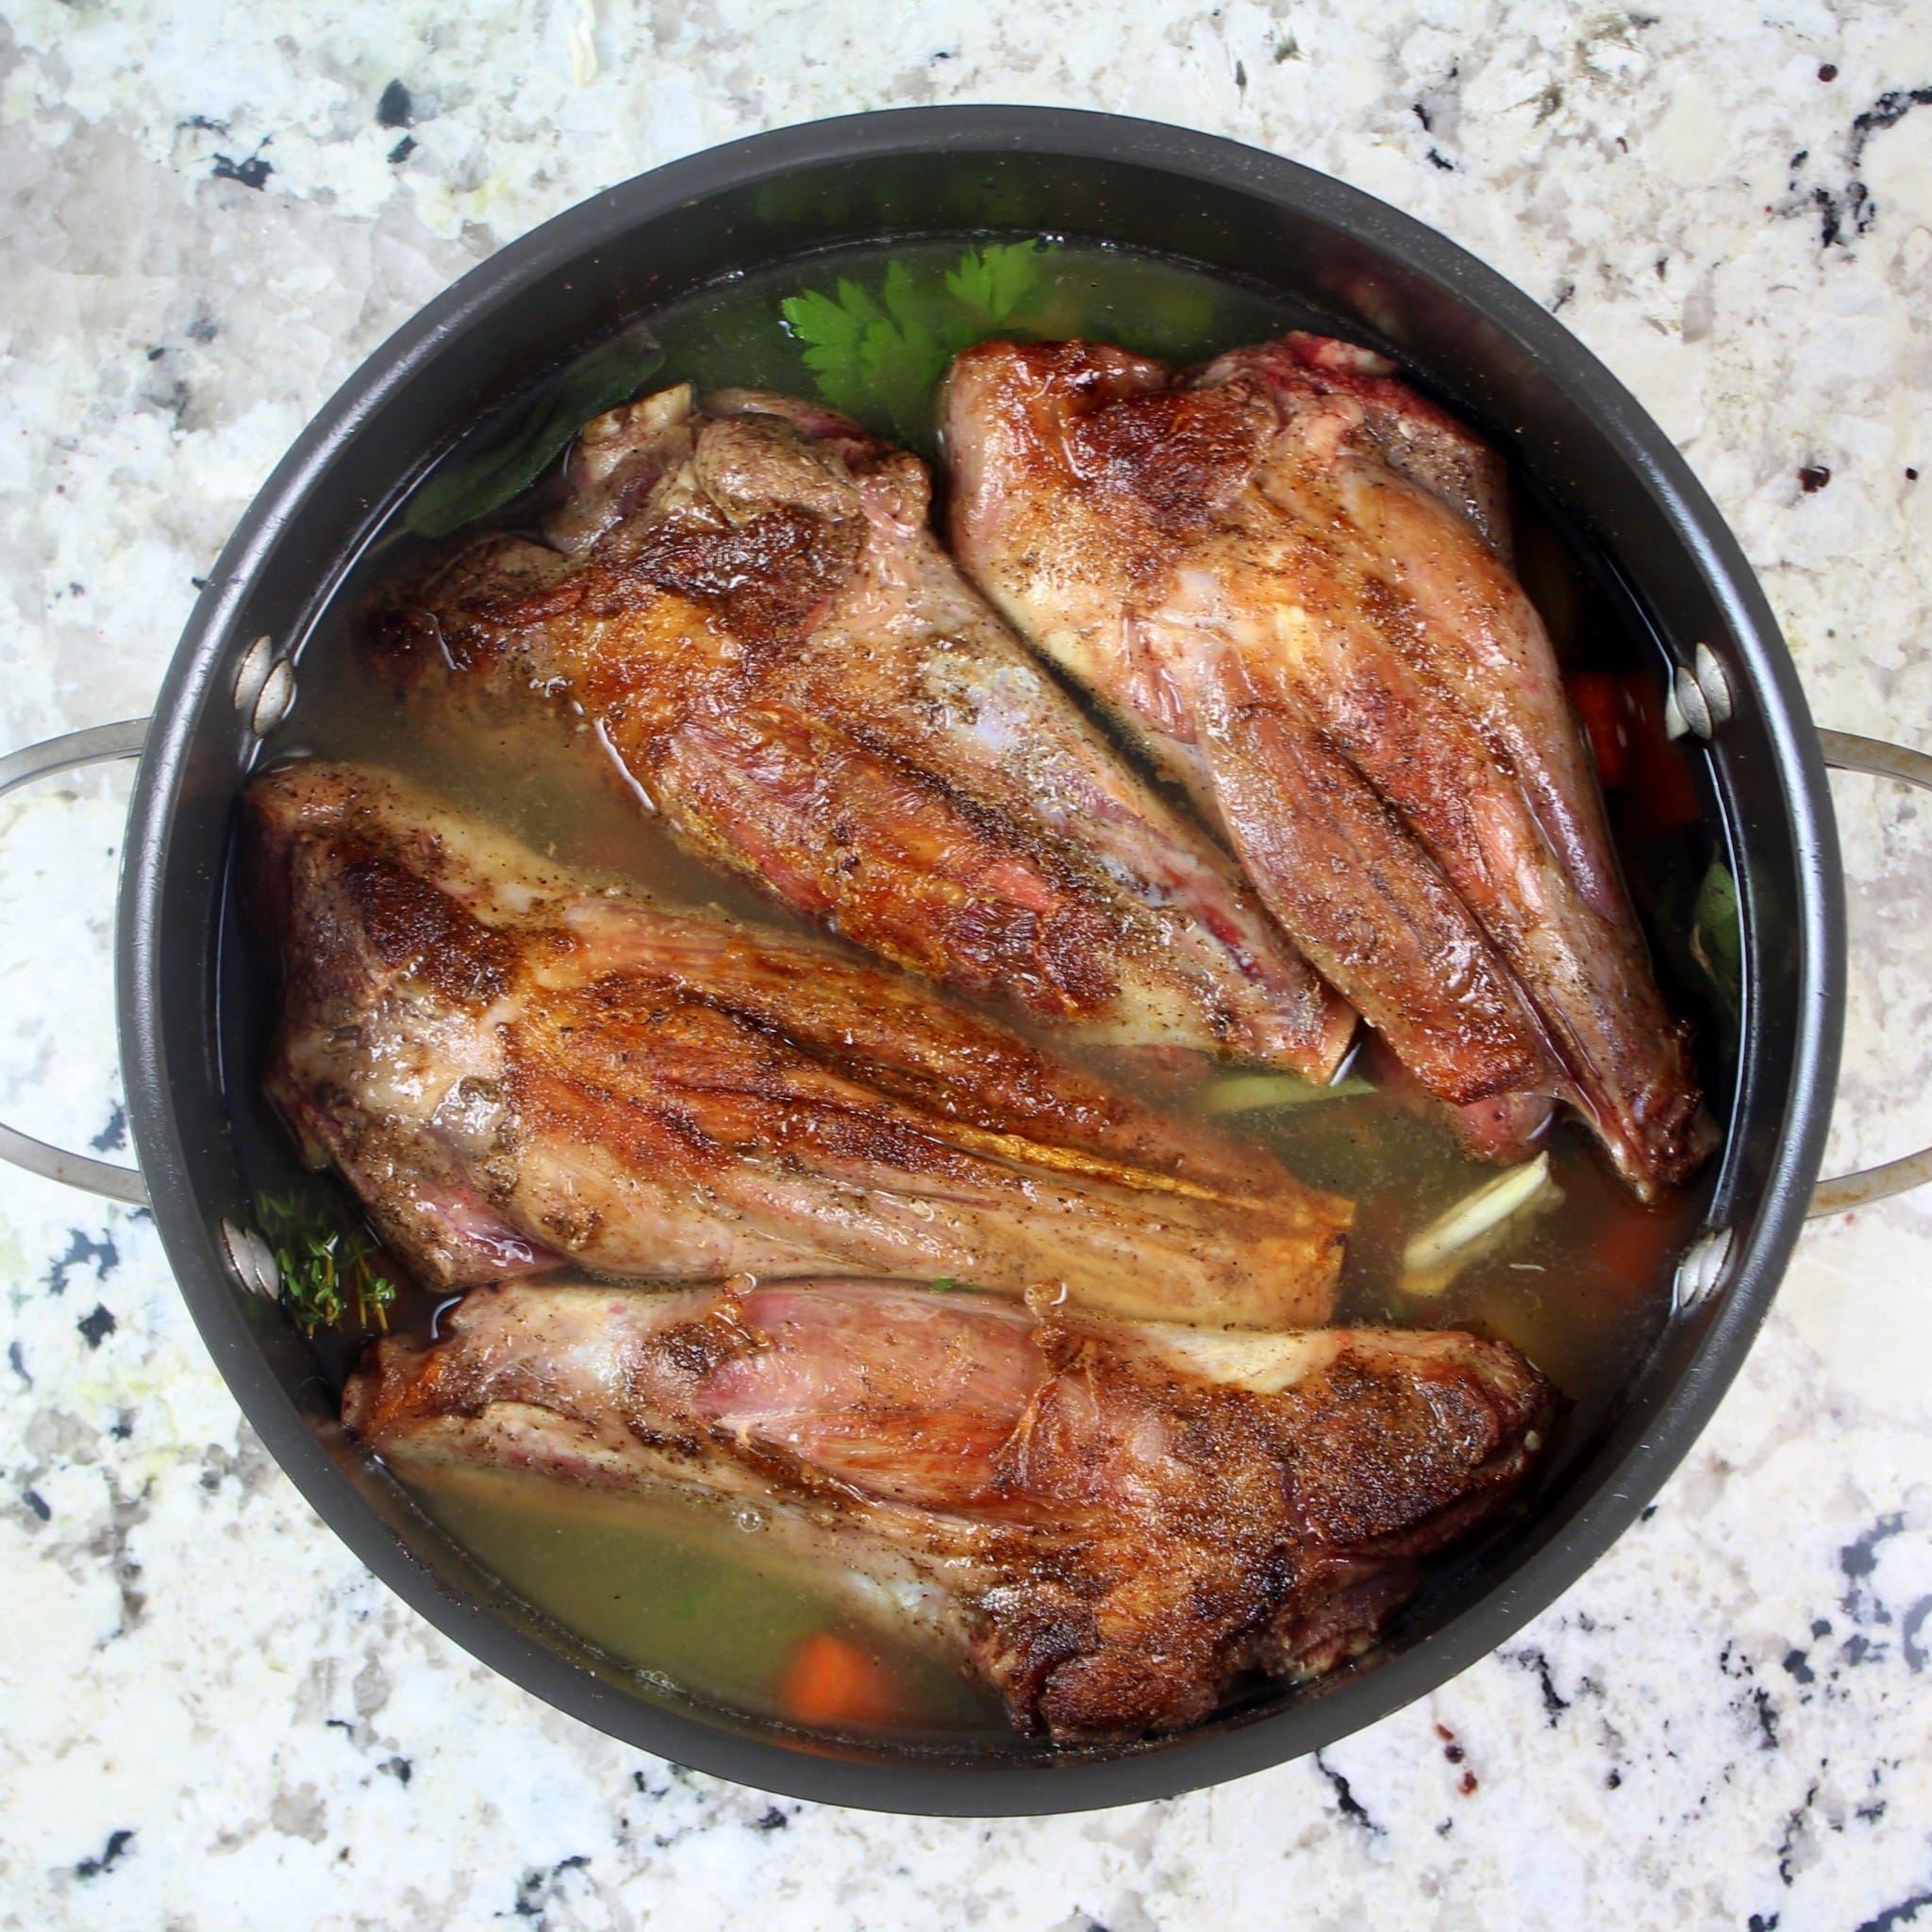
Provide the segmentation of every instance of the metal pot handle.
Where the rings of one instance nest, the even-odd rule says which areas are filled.
[[[1807,1210],[1809,1217],[1840,1213],[1932,1181],[1932,1147],[1876,1166],[1818,1183]],[[1932,757],[1888,742],[1822,728],[1819,733],[1825,763],[1832,768],[1893,778],[1932,791]]]
[[[93,763],[141,756],[150,723],[142,719],[81,729],[0,758],[0,796],[39,778]],[[0,1158],[47,1178],[85,1189],[107,1197],[138,1206],[149,1204],[144,1181],[137,1170],[60,1150],[0,1123]]]
[[[0,758],[0,796],[38,778],[97,762],[141,755],[150,721],[143,719],[88,728]],[[0,1123],[0,1158],[41,1175],[134,1205],[147,1205],[147,1191],[138,1171],[52,1147]],[[1815,1188],[1807,1211],[1811,1218],[1842,1212],[1932,1181],[1932,1147],[1874,1167],[1823,1181]],[[1883,741],[1830,730],[1819,731],[1826,764],[1834,768],[1890,777],[1932,791],[1932,757]]]

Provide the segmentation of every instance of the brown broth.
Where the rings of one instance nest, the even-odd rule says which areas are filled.
[[[1560,1454],[1577,1455],[1611,1413],[1668,1314],[1672,1269],[1695,1216],[1695,1190],[1648,1211],[1631,1202],[1574,1125],[1558,1126],[1548,1143],[1559,1199],[1514,1221],[1436,1297],[1419,1300],[1400,1288],[1403,1243],[1440,1212],[1495,1174],[1458,1153],[1447,1133],[1380,1091],[1220,1120],[1277,1154],[1295,1174],[1358,1203],[1338,1320],[1473,1329],[1514,1341],[1572,1402]],[[520,1597],[581,1641],[649,1677],[755,1717],[782,1717],[786,1662],[812,1632],[829,1630],[860,1646],[901,1689],[906,1731],[1005,1735],[992,1705],[859,1597],[739,1526],[729,1512],[670,1501],[625,1499],[508,1472],[447,1472],[417,1485],[425,1508]],[[458,708],[386,692],[358,664],[351,612],[372,587],[411,564],[424,546],[398,527],[373,545],[334,597],[301,654],[300,702],[267,751],[364,760],[391,767],[561,860],[625,874],[663,902],[796,926],[786,911],[677,848],[585,725],[525,702]],[[1051,261],[1052,305],[1064,328],[1168,357],[1194,358],[1321,318],[1190,269],[1113,250],[1066,248]],[[849,275],[876,279],[887,255],[876,248],[714,286],[649,319],[666,358],[651,387],[683,379],[812,392],[812,377],[776,315],[779,297]],[[1655,655],[1636,618],[1531,489],[1519,516],[1525,581],[1544,611],[1566,666],[1645,666]],[[1704,831],[1625,852],[1667,969],[1684,951],[1657,923],[1681,917],[1708,853]],[[916,273],[938,274],[964,245],[957,241],[893,249]],[[491,521],[526,524],[553,484],[541,484]],[[397,1311],[404,1327],[427,1324],[433,1302],[416,1294]],[[1700,990],[1676,978],[1666,989],[1674,1002],[1698,1011]],[[458,462],[493,432],[487,422],[447,459]]]

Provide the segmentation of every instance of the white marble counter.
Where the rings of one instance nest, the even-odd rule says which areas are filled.
[[[1324,1755],[1184,1801],[1004,1824],[894,1820],[772,1800],[670,1768],[578,1726],[491,1676],[400,1607],[314,1519],[242,1424],[182,1309],[145,1218],[0,1172],[0,1925],[133,1928],[469,1927],[522,1918],[551,1932],[730,1922],[765,1927],[1241,1928],[1932,1925],[1932,1200],[1901,1200],[1811,1230],[1740,1381],[1651,1515],[1522,1638],[1429,1699]],[[146,709],[194,592],[233,520],[306,417],[387,332],[474,259],[604,184],[735,134],[834,112],[928,100],[1042,101],[1141,112],[1246,139],[1329,170],[1439,225],[1549,305],[1624,377],[1686,450],[1761,571],[1822,720],[1932,746],[1932,18],[1907,4],[1646,0],[1644,8],[1374,0],[862,7],[841,0],[552,0],[525,10],[394,0],[266,0],[249,8],[10,0],[0,32],[0,747]],[[120,797],[110,785],[0,807],[0,1107],[72,1143],[116,1144],[106,917]],[[1863,782],[1841,787],[1857,973],[1836,1163],[1897,1152],[1932,1130],[1932,851],[1924,807]]]

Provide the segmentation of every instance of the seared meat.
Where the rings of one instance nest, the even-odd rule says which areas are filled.
[[[1174,1122],[923,987],[815,941],[661,910],[558,868],[366,768],[304,763],[268,774],[248,791],[247,865],[258,920],[280,942],[285,999],[267,1085],[312,1163],[338,1166],[395,1251],[428,1283],[497,1280],[574,1260],[597,1274],[671,1280],[847,1271],[966,1279],[1007,1295],[1041,1289],[1093,1309],[1268,1326],[1324,1320],[1329,1310],[1350,1208],[1301,1187],[1268,1156]]]
[[[449,1462],[512,1466],[618,1488],[659,1485],[774,1505],[795,1541],[890,1589],[1003,1695],[1015,1724],[1066,1740],[1178,1729],[1208,1716],[1245,1673],[1308,1678],[1362,1651],[1417,1583],[1416,1561],[1495,1513],[1533,1465],[1552,1407],[1550,1388],[1512,1347],[1462,1335],[1369,1329],[1231,1335],[1149,1324],[1044,1319],[982,1296],[878,1282],[820,1281],[675,1293],[512,1285],[472,1292],[428,1347],[392,1339],[374,1347],[346,1390],[343,1421],[401,1471]]]
[[[586,426],[574,460],[572,497],[549,524],[550,545],[508,536],[477,543],[375,621],[378,658],[406,679],[451,677],[455,687],[538,693],[589,720],[610,757],[680,840],[859,946],[975,997],[1014,1002],[1030,1017],[1111,1042],[1204,1049],[1330,1077],[1345,1049],[1354,1017],[1296,953],[1211,841],[1144,785],[963,580],[928,529],[925,468],[822,408],[757,392],[724,391],[697,409],[686,386],[615,411]]]
[[[1681,1025],[1665,1010],[1620,885],[1597,795],[1540,620],[1508,569],[1505,472],[1493,452],[1398,380],[1379,356],[1333,341],[1294,334],[1183,375],[1108,345],[981,345],[958,358],[944,407],[956,554],[1026,638],[1105,702],[1224,830],[1273,912],[1432,1093],[1458,1108],[1480,1104],[1470,1131],[1507,1153],[1557,1098],[1576,1107],[1638,1193],[1650,1198],[1695,1164],[1699,1102]]]

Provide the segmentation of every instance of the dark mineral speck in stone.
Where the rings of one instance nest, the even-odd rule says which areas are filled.
[[[111,1832],[100,1856],[84,1858],[74,1866],[75,1875],[81,1879],[90,1879],[111,1870],[124,1855],[136,1835],[132,1829],[118,1829]]]
[[[232,158],[218,154],[213,158],[212,178],[234,180],[246,188],[259,192],[264,188],[266,180],[274,171],[273,165],[258,152],[238,163]]]
[[[105,1233],[97,1240],[82,1229],[70,1228],[67,1252],[51,1265],[46,1283],[49,1293],[64,1294],[71,1270],[83,1265],[92,1265],[98,1280],[120,1264],[118,1251],[110,1234]]]

